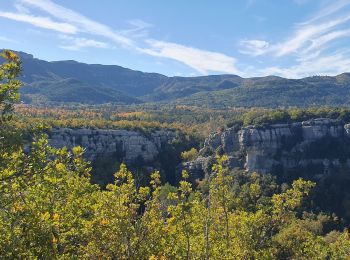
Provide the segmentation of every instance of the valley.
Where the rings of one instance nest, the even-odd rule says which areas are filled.
[[[7,0],[0,3],[0,259],[41,259],[45,260],[90,259],[113,260],[349,260],[350,254],[350,0],[287,0],[157,1]]]
[[[283,223],[285,215],[279,211],[277,198],[292,204],[287,222],[293,225],[302,225],[303,232],[313,225],[319,226],[320,230],[307,231],[312,238],[324,241],[335,231],[339,237],[345,235],[350,222],[349,191],[350,150],[349,145],[350,109],[347,105],[347,74],[331,77],[317,77],[294,80],[272,77],[245,79],[232,75],[223,75],[189,78],[173,77],[132,71],[116,66],[90,65],[70,61],[48,62],[37,60],[30,55],[20,53],[23,63],[21,102],[14,104],[2,124],[1,152],[2,186],[8,188],[7,173],[11,181],[10,191],[16,194],[21,184],[29,195],[38,200],[47,199],[59,201],[74,197],[68,205],[86,197],[87,201],[77,208],[92,207],[93,222],[101,212],[111,220],[117,206],[109,204],[128,198],[123,210],[137,209],[127,218],[146,226],[156,225],[165,228],[157,233],[167,237],[168,244],[171,234],[167,229],[174,223],[163,221],[163,215],[174,214],[172,204],[183,214],[191,214],[192,223],[201,226],[207,215],[209,194],[213,197],[213,213],[219,226],[223,227],[221,210],[230,208],[230,218],[237,217],[242,224],[246,215],[251,222],[249,230],[274,229],[276,233],[268,238],[270,242],[289,230]],[[284,241],[257,246],[253,254],[265,249],[284,245]],[[81,215],[79,224],[93,234],[97,228],[90,229],[90,220]],[[320,242],[330,256],[334,254],[332,247],[337,242]],[[295,254],[277,250],[276,259]],[[95,241],[93,236],[79,232],[80,239]],[[62,215],[73,211],[64,207],[56,211]],[[244,227],[234,227],[230,232],[247,232]],[[220,204],[221,196],[227,196],[229,205]],[[159,215],[148,219],[148,209]],[[126,231],[137,240],[141,237],[132,231]],[[228,247],[225,254],[238,253],[238,248],[233,251]],[[145,251],[134,248],[135,257]],[[85,241],[78,247],[86,253]],[[104,219],[98,221],[99,228],[104,228]],[[166,243],[161,251],[165,252],[171,247]],[[183,211],[184,203],[190,208],[191,212]],[[157,235],[147,234],[149,239],[157,239]],[[46,243],[40,242],[38,248],[46,247]],[[40,187],[45,187],[44,193],[38,193]],[[154,208],[147,203],[160,203]],[[225,230],[211,232],[222,235]],[[192,253],[201,255],[202,249]],[[315,95],[321,91],[325,96]],[[215,243],[221,244],[221,237]],[[92,196],[100,196],[96,201]],[[70,224],[68,217],[64,222]],[[43,174],[43,180],[37,173]]]

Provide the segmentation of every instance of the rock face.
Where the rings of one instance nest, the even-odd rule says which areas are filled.
[[[220,133],[211,134],[205,141],[203,149],[200,152],[200,157],[196,160],[183,165],[192,174],[192,169],[196,169],[193,173],[196,177],[200,176],[199,171],[205,172],[205,165],[215,152],[220,152],[229,155],[230,163],[231,167],[238,167],[246,169],[248,171],[254,171],[262,173],[267,173],[290,174],[294,172],[312,172],[321,176],[325,174],[329,174],[342,168],[350,168],[350,125],[341,123],[334,120],[321,118],[302,122],[289,124],[277,124],[262,128],[257,128],[252,126],[243,128],[238,131],[230,128]]]
[[[88,160],[93,161],[99,156],[112,156],[121,161],[128,163],[132,163],[141,160],[144,162],[152,162],[157,157],[163,146],[170,142],[176,138],[175,132],[166,130],[158,130],[146,135],[136,131],[120,130],[104,130],[100,129],[96,130],[90,129],[81,129],[59,128],[57,129],[52,129],[49,133],[49,144],[57,148],[61,148],[65,146],[69,149],[75,146],[80,146],[85,148],[85,155]]]

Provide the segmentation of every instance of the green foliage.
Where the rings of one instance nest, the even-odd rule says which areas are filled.
[[[242,79],[236,84],[233,84],[231,88],[221,90],[216,88],[214,83],[210,89],[203,89],[176,101],[177,104],[190,105],[201,107],[220,108],[220,109],[234,107],[261,107],[268,108],[291,107],[330,106],[349,106],[349,88],[350,78],[348,72],[334,77],[312,77],[300,79],[288,79],[272,76],[258,78]]]
[[[152,174],[149,187],[136,188],[132,173],[122,164],[115,176],[114,184],[107,185],[106,190],[102,190],[97,186],[90,183],[89,166],[82,158],[83,150],[77,146],[70,154],[66,149],[54,149],[48,146],[46,137],[39,137],[32,143],[30,153],[26,154],[21,150],[3,155],[6,162],[0,169],[0,255],[6,258],[70,258],[74,257],[93,258],[144,259],[152,258],[189,259],[242,259],[263,257],[270,258],[320,258],[349,256],[348,246],[350,242],[347,232],[325,237],[322,231],[323,220],[299,214],[303,199],[307,196],[314,184],[300,179],[294,182],[291,188],[282,193],[273,192],[275,184],[254,174],[243,177],[236,173],[232,174],[226,165],[227,157],[219,158],[208,180],[209,190],[202,192],[193,189],[191,184],[187,181],[188,173],[183,171],[183,179],[177,188],[167,185],[162,188],[158,171]],[[249,182],[244,182],[241,178],[248,178]]]
[[[238,116],[232,121],[227,124],[231,125],[237,125],[243,124],[243,126],[253,125],[258,126],[267,126],[271,124],[299,122],[312,119],[319,118],[326,118],[333,119],[347,123],[350,122],[350,110],[347,108],[321,107],[310,107],[305,109],[301,108],[281,109],[267,109],[253,108],[245,112]]]
[[[13,104],[19,101],[20,96],[19,95],[19,90],[21,83],[16,78],[19,74],[21,70],[21,63],[19,58],[16,54],[12,52],[7,50],[3,50],[0,54],[0,58],[5,60],[0,66],[0,124],[2,124],[4,120],[8,119],[8,118],[13,110]]]
[[[28,103],[45,106],[68,104],[72,105],[87,104],[137,104],[141,102],[151,102],[170,101],[176,104],[215,108],[242,107],[259,107],[272,108],[297,106],[301,107],[329,105],[336,106],[349,106],[350,94],[349,88],[350,78],[348,72],[334,77],[311,77],[300,79],[289,79],[273,76],[253,78],[244,78],[234,75],[215,75],[196,77],[168,77],[154,73],[145,73],[128,69],[118,66],[92,65],[71,61],[49,62],[33,58],[30,54],[19,53],[23,59],[24,75],[23,79],[28,86],[22,90],[22,100]]]
[[[336,217],[313,213],[304,203],[316,184],[302,179],[295,180],[290,187],[285,188],[279,187],[272,176],[228,169],[228,156],[219,157],[197,190],[189,181],[190,173],[182,171],[182,178],[177,188],[168,184],[161,186],[161,175],[158,171],[151,173],[149,186],[138,186],[131,171],[123,163],[114,175],[114,183],[107,185],[105,190],[91,183],[90,173],[91,169],[90,164],[83,159],[83,149],[75,146],[70,153],[66,148],[56,149],[49,146],[46,135],[37,135],[25,153],[23,145],[1,145],[0,160],[0,257],[6,259],[213,259],[350,259],[350,238],[347,229],[332,230],[331,226],[337,226]],[[303,112],[294,111],[290,114],[283,111],[277,111],[268,120],[283,120],[290,115],[294,118],[305,117]],[[249,114],[245,123],[256,120],[254,116]],[[346,112],[341,111],[337,117],[347,116]],[[15,100],[10,98],[10,103]]]
[[[182,152],[181,155],[181,157],[183,161],[190,161],[195,159],[196,157],[197,159],[198,154],[198,150],[195,148],[191,148],[190,150]]]

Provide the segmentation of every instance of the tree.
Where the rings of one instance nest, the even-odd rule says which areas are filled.
[[[191,161],[197,158],[198,154],[198,150],[195,148],[191,148],[190,150],[182,152],[181,154],[181,158],[185,161],[188,162],[186,161]]]
[[[5,167],[0,167],[0,255],[6,258],[55,258],[59,256],[78,256],[81,245],[87,244],[87,237],[83,228],[86,222],[90,222],[92,217],[95,194],[98,190],[98,186],[90,183],[89,168],[87,163],[82,159],[82,148],[74,148],[71,154],[66,148],[60,149],[54,149],[47,145],[47,137],[39,137],[32,143],[30,153],[26,154],[21,150],[3,156],[8,162]]]
[[[13,51],[4,50],[0,53],[0,57],[5,60],[0,66],[0,124],[10,117],[13,110],[13,103],[18,102],[20,97],[18,92],[21,85],[21,82],[15,78],[20,74],[21,68],[21,63],[19,58]]]

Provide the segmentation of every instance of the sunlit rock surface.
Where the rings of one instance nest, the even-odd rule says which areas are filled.
[[[219,133],[213,133],[206,139],[203,147],[200,152],[200,156],[195,161],[184,163],[183,167],[191,173],[194,178],[199,178],[203,177],[205,170],[205,164],[219,152],[229,155],[229,163],[232,168],[237,167],[253,172],[268,173],[291,174],[298,172],[307,171],[312,172],[321,176],[345,168],[350,168],[350,125],[339,122],[335,120],[319,118],[302,122],[287,124],[276,124],[265,127],[260,127],[248,126],[237,131],[232,128],[227,129]]]
[[[174,132],[166,130],[157,130],[146,134],[136,131],[123,130],[83,129],[57,128],[59,129],[52,129],[49,133],[49,144],[56,148],[60,148],[65,146],[69,149],[75,146],[82,146],[85,150],[85,157],[92,162],[97,156],[113,155],[124,162],[131,163],[141,159],[145,162],[151,162],[156,158],[164,145],[171,142],[177,136]]]

